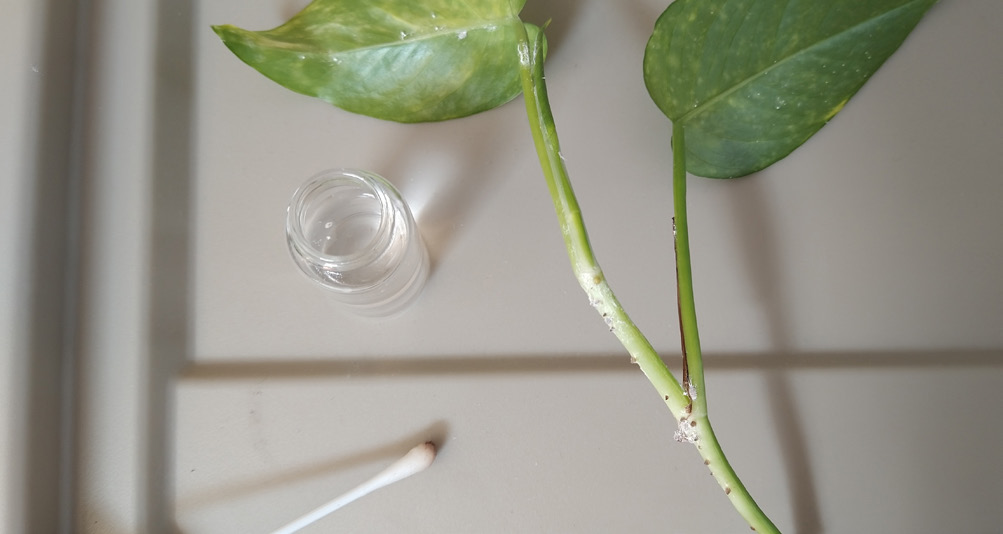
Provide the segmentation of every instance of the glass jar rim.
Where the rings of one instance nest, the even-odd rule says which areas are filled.
[[[350,168],[339,168],[322,171],[310,178],[296,190],[287,208],[286,231],[288,237],[301,254],[309,255],[314,261],[342,271],[346,271],[366,265],[378,258],[390,243],[396,214],[391,196],[401,197],[395,187],[383,177],[368,171]],[[319,250],[310,243],[305,234],[304,223],[305,212],[310,196],[341,182],[345,186],[357,186],[371,193],[380,205],[380,222],[371,240],[363,246],[347,254],[329,254]]]

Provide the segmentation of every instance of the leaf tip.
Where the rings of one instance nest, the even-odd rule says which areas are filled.
[[[211,25],[211,28],[216,35],[222,40],[226,42],[229,37],[241,30],[233,25],[225,24],[220,25]]]

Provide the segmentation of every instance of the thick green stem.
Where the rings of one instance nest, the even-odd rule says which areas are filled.
[[[693,296],[685,205],[685,166],[682,131],[678,131],[673,143],[676,158],[674,162],[675,224],[681,329],[683,333],[686,377],[686,391],[623,309],[610,288],[594,255],[560,149],[556,129],[547,94],[543,71],[543,33],[532,45],[525,34],[519,46],[521,78],[527,114],[537,152],[553,202],[574,274],[592,304],[666,403],[679,423],[678,440],[694,442],[713,474],[735,507],[754,529],[761,532],[779,533],[752,498],[727,461],[707,418],[703,376]]]
[[[711,473],[731,502],[734,507],[756,533],[780,534],[779,530],[755,501],[728,461],[708,419],[706,416],[700,418],[690,418],[690,424],[696,423],[695,429],[698,437],[695,444],[700,454]]]
[[[651,345],[623,309],[609,286],[593,253],[578,204],[560,150],[556,129],[547,94],[543,73],[542,32],[539,40],[531,44],[526,35],[519,46],[521,77],[527,114],[537,152],[555,208],[574,274],[593,306],[600,314],[608,327],[617,337],[677,418],[684,416],[688,401],[679,383]]]
[[[680,420],[680,432],[693,441],[709,469],[736,509],[755,531],[780,534],[778,530],[757,504],[728,461],[708,419],[703,367],[693,289],[693,280],[690,256],[686,193],[685,131],[681,125],[677,124],[673,128],[672,146],[673,152],[673,193],[674,215],[673,222],[676,256],[677,290],[680,326],[684,359],[684,387],[691,403],[688,409],[689,413]]]

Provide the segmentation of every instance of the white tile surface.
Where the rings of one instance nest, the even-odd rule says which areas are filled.
[[[239,62],[216,40],[208,25],[226,22],[257,28],[278,24],[303,2],[92,1],[87,107],[78,415],[77,532],[266,532],[354,485],[424,438],[444,445],[431,470],[360,501],[318,524],[312,532],[739,532],[745,529],[692,451],[672,441],[673,418],[588,306],[572,278],[518,101],[479,116],[442,124],[401,126],[350,115],[278,87]],[[1003,378],[1003,215],[997,162],[1003,119],[997,88],[1003,80],[996,27],[1003,5],[993,0],[942,0],[897,53],[834,121],[790,158],[756,176],[738,181],[691,180],[690,208],[697,295],[715,428],[741,476],[784,532],[993,532],[1000,523],[1002,426],[996,421]],[[547,77],[562,144],[599,259],[624,305],[668,359],[679,357],[669,236],[669,127],[643,91],[640,52],[663,2],[530,1],[530,20],[554,19]],[[436,266],[422,299],[406,315],[384,322],[363,321],[331,308],[288,259],[282,233],[284,207],[296,185],[321,169],[339,166],[365,167],[394,180],[415,208]],[[0,408],[0,456],[0,530],[18,532],[27,504],[16,495],[26,443],[16,437],[31,414]],[[22,374],[16,337],[9,337],[0,363],[5,405],[14,406]],[[12,254],[25,238],[4,224],[0,283],[15,288],[22,274]],[[30,42],[27,3],[15,2],[5,39]],[[0,326],[15,333],[21,293],[4,291]],[[23,180],[4,180],[0,202],[16,211]],[[4,101],[1,116],[30,129],[32,120]],[[3,129],[5,155],[34,150]],[[4,70],[24,71],[31,54],[5,56]],[[4,77],[4,94],[30,101],[28,90]],[[3,158],[3,173],[15,175],[18,162]]]

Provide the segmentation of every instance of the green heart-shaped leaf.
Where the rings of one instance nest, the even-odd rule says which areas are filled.
[[[526,0],[315,0],[301,12],[274,30],[254,32],[227,25],[212,27],[229,49],[245,62],[288,89],[321,99],[351,112],[399,122],[436,121],[465,116],[499,106],[517,96],[521,91],[517,47],[524,25],[517,16]],[[540,29],[526,24],[531,40]]]
[[[687,171],[697,175],[720,178],[743,176],[762,169],[788,155],[824,125],[902,43],[935,0],[675,0],[659,18],[645,51],[644,74],[649,94],[665,115],[685,130]]]

